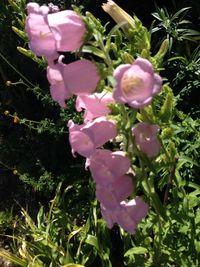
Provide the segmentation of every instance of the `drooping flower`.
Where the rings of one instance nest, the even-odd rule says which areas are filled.
[[[70,98],[73,95],[67,90],[66,90],[62,75],[61,73],[60,66],[59,64],[50,64],[47,68],[47,78],[50,84],[50,90],[51,96],[54,101],[58,102],[61,107],[66,107],[66,105],[65,100]]]
[[[101,149],[97,149],[95,153],[86,161],[86,166],[89,166],[89,168],[94,179],[97,184],[102,186],[106,186],[115,181],[118,177],[123,175],[126,174],[129,169],[131,164],[129,159],[126,157],[124,153],[120,151],[114,152],[113,152],[109,150]]]
[[[111,112],[109,108],[108,109],[107,104],[115,102],[114,101],[114,100],[111,93],[109,92],[104,92],[104,91],[100,93],[96,93],[89,95],[79,95],[76,100],[76,110],[80,112],[83,108],[85,110],[84,117],[84,122],[90,121],[98,117],[105,116]]]
[[[157,156],[159,154],[161,146],[159,139],[158,141],[157,133],[158,133],[160,129],[158,125],[153,125],[148,123],[143,122],[136,124],[132,129],[132,134],[134,135],[134,139],[137,146],[138,145],[140,150],[150,158],[153,157]]]
[[[115,209],[111,210],[107,208],[101,203],[100,202],[101,212],[102,216],[106,222],[108,228],[112,228],[115,223],[119,224],[124,230],[131,234],[134,234],[136,230],[138,222],[139,224],[143,218],[147,215],[149,207],[147,203],[143,201],[144,200],[140,197],[136,197],[136,198],[129,201],[125,200],[126,201],[121,201],[119,205],[115,206]]]
[[[81,59],[83,60],[78,60],[73,62],[69,64],[63,64],[62,71],[62,73],[66,89],[73,95],[77,95],[90,94],[94,92],[100,79],[100,78],[96,65],[90,61],[85,59]]]
[[[102,186],[97,183],[96,188],[96,195],[97,199],[101,202],[106,209],[114,211],[119,205],[121,201],[126,199],[132,194],[133,190],[133,185],[131,177],[127,175],[123,175],[123,176],[118,177],[114,182],[109,184],[106,186]]]
[[[45,6],[40,6],[36,3],[28,3],[27,6],[28,17],[26,18],[25,29],[28,35],[29,41],[29,46],[32,51],[38,56],[43,56],[50,60],[55,60],[58,56],[58,54],[56,50],[56,45],[55,40],[53,34],[50,29],[47,21],[47,17],[49,12],[49,7]]]
[[[117,135],[117,131],[116,126],[112,121],[108,121],[105,117],[101,117],[96,119],[89,123],[81,125],[74,124],[72,120],[71,119],[68,123],[69,131],[69,138],[72,150],[72,152],[73,156],[76,152],[83,156],[88,158],[89,157],[95,152],[96,148],[100,147],[101,146]]]
[[[83,37],[85,33],[86,29],[85,25],[80,16],[73,11],[71,10],[65,10],[63,11],[62,11],[50,14],[47,16],[49,26],[53,34],[56,41],[56,47],[58,51],[73,51],[80,48],[83,43]]]
[[[115,219],[118,224],[125,230],[131,234],[134,234],[136,230],[137,224],[147,215],[148,211],[148,204],[143,201],[140,197],[138,197],[129,201],[123,201],[120,203],[121,209],[116,210],[115,215]]]
[[[152,65],[147,59],[139,58],[132,64],[123,64],[117,67],[114,72],[114,77],[117,83],[114,89],[113,98],[119,103],[125,103],[129,104],[132,108],[142,108],[150,104],[154,95],[160,92],[162,85],[162,79],[158,74],[154,73]]]

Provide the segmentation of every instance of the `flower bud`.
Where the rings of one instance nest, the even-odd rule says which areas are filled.
[[[173,93],[170,87],[166,85],[165,84],[164,89],[167,92],[166,97],[160,111],[160,116],[163,122],[168,122],[171,118],[173,110]]]
[[[128,24],[129,25],[124,25],[122,26],[123,30],[127,31],[130,27],[135,28],[135,22],[133,18],[126,12],[121,8],[113,1],[112,0],[108,0],[108,2],[103,4],[102,6],[103,10],[109,14],[113,19],[116,23],[120,23],[127,22]]]
[[[6,110],[5,112],[4,110],[4,115],[7,116],[10,114],[10,111]]]
[[[21,38],[24,40],[26,40],[27,36],[27,34],[23,31],[19,30],[17,27],[13,26],[12,25],[12,30]]]
[[[6,86],[9,87],[12,85],[12,82],[9,80],[6,81]]]
[[[167,52],[169,48],[169,40],[167,39],[165,39],[162,43],[159,50],[155,56],[155,59],[159,61],[163,59],[163,58]]]
[[[14,116],[13,119],[13,123],[17,124],[19,121],[20,120],[18,116]]]

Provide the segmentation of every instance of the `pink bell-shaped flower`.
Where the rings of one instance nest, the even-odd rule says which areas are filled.
[[[123,201],[120,203],[121,209],[116,210],[115,215],[115,219],[118,224],[125,230],[131,234],[134,234],[138,223],[147,215],[148,211],[148,204],[143,201],[142,198],[138,197],[129,201]]]
[[[88,159],[87,160],[86,165],[90,167],[89,168],[95,181],[98,185],[105,186],[106,186],[113,182],[120,176],[124,175],[129,169],[131,164],[129,159],[126,157],[124,153],[120,151],[114,152],[107,150],[101,149],[97,149],[95,153]]]
[[[150,104],[154,95],[160,92],[162,85],[162,80],[159,75],[154,73],[152,65],[147,59],[139,58],[132,64],[123,64],[117,67],[113,75],[117,83],[114,89],[113,98],[119,103],[126,103],[134,108],[142,108]]]
[[[76,152],[85,157],[89,157],[95,152],[96,148],[100,147],[101,146],[117,135],[117,131],[116,126],[113,122],[109,121],[104,117],[100,117],[87,124],[80,125],[74,124],[71,120],[68,122],[69,132],[69,138],[72,149],[72,154],[75,155],[75,151]]]
[[[80,48],[83,43],[83,37],[86,31],[86,28],[84,23],[80,17],[80,16],[75,13],[74,11],[70,10],[65,10],[63,11],[58,12],[51,14],[49,14],[47,18],[49,26],[53,34],[56,41],[56,45],[57,51],[63,51],[61,52],[69,51],[73,51]]]
[[[83,108],[85,110],[84,117],[84,122],[90,121],[98,117],[105,116],[111,112],[111,111],[107,106],[107,104],[115,102],[114,101],[114,100],[111,93],[109,92],[104,92],[104,91],[100,93],[96,93],[88,95],[79,95],[76,100],[76,110],[80,112]]]
[[[160,129],[158,125],[152,125],[148,123],[142,122],[137,124],[136,125],[136,126],[132,128],[132,134],[134,135],[134,139],[137,146],[138,144],[139,149],[150,158],[153,157],[157,156],[159,154],[161,146],[159,139],[158,141],[157,133],[158,133]]]
[[[119,177],[112,183],[106,186],[100,186],[98,183],[96,186],[96,196],[98,200],[102,203],[104,207],[108,209],[113,211],[119,206],[120,202],[128,197],[132,194],[134,188],[133,187],[132,179],[128,175],[124,175],[120,177]]]
[[[54,37],[50,29],[47,21],[47,17],[49,10],[50,9],[46,6],[41,6],[41,7],[36,3],[28,3],[27,6],[28,17],[26,18],[25,29],[28,35],[30,49],[38,56],[43,56],[47,58],[49,60],[53,60],[57,58],[58,57],[58,53],[56,51],[56,46]]]

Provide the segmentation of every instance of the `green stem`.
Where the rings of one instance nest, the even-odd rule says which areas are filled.
[[[106,50],[103,42],[102,37],[99,32],[95,35],[97,37],[96,40],[99,44],[100,49],[101,49],[105,56],[105,61],[108,67],[108,71],[110,75],[110,72],[112,75],[113,70],[113,66],[112,61],[109,54]]]
[[[30,87],[28,86],[34,87],[36,86],[32,83],[19,71],[5,58],[1,52],[0,53],[0,57],[14,70],[23,80],[27,82],[27,84],[30,84],[26,86]]]

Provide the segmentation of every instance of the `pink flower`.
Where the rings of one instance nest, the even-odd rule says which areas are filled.
[[[61,107],[66,107],[66,105],[65,100],[70,98],[72,96],[69,91],[66,90],[63,79],[60,69],[60,65],[58,64],[52,64],[47,67],[47,78],[50,84],[50,88],[51,96],[54,101],[58,102]]]
[[[117,130],[115,125],[113,122],[109,121],[104,117],[100,117],[87,124],[80,125],[74,124],[71,120],[68,122],[69,132],[69,138],[72,149],[72,153],[74,156],[75,152],[76,152],[85,157],[89,157],[95,152],[96,148],[101,146],[117,135]]]
[[[54,37],[50,29],[47,21],[47,17],[49,10],[50,9],[46,6],[41,6],[41,7],[36,3],[28,3],[27,6],[28,15],[26,21],[25,25],[25,29],[28,35],[30,49],[38,56],[44,56],[48,59],[53,60],[57,58],[58,57],[58,53],[56,51],[56,46]]]
[[[136,198],[129,201],[123,201],[120,203],[121,209],[116,210],[115,215],[115,219],[118,224],[125,230],[131,234],[134,234],[136,229],[137,224],[147,215],[148,211],[148,205],[139,197]]]
[[[95,90],[100,79],[96,65],[90,61],[85,59],[81,59],[83,60],[78,60],[67,65],[63,64],[62,73],[66,89],[72,94],[74,95],[78,95],[89,94],[95,91]]]
[[[100,203],[101,211],[102,216],[106,222],[108,228],[111,229],[116,221],[115,216],[115,212],[109,210],[104,207],[102,203]]]
[[[109,108],[108,109],[107,104],[115,102],[114,101],[114,100],[111,93],[109,92],[102,92],[100,93],[95,93],[91,95],[80,95],[77,97],[76,104],[76,108],[78,112],[82,111],[82,109],[85,109],[84,118],[84,122],[90,121],[98,117],[105,116],[111,112]]]
[[[148,204],[143,201],[141,197],[136,197],[136,198],[129,201],[121,201],[120,204],[115,206],[115,209],[111,210],[105,207],[102,203],[100,204],[102,217],[103,217],[106,222],[108,228],[112,228],[114,224],[114,223],[118,223],[123,229],[131,234],[134,234],[136,230],[137,226],[138,223],[147,215],[149,207]]]
[[[66,11],[55,12],[57,13],[49,14],[47,18],[49,26],[53,34],[56,41],[56,47],[58,51],[72,51],[80,48],[83,43],[83,37],[85,33],[86,30],[84,22],[82,20],[79,15],[77,15],[74,11],[70,10],[64,10]]]
[[[133,129],[132,127],[132,133],[134,136],[135,141],[136,145],[138,145],[141,151],[149,157],[149,158],[157,156],[159,154],[161,146],[160,142],[157,137],[157,133],[159,132],[159,126],[155,125],[153,125],[143,122],[137,124],[136,125]]]
[[[113,182],[106,186],[102,186],[98,184],[96,186],[96,195],[97,199],[101,202],[106,209],[114,211],[119,205],[121,201],[125,199],[131,195],[133,191],[133,185],[132,180],[129,175],[124,175],[119,177]]]
[[[91,172],[93,177],[97,184],[102,186],[106,186],[113,182],[120,176],[124,175],[129,169],[131,164],[129,159],[125,156],[123,152],[120,151],[114,152],[107,150],[101,149],[97,149],[95,153],[88,159],[87,160],[86,165],[90,167],[89,168]]]
[[[160,92],[162,85],[162,80],[159,75],[154,73],[152,65],[147,59],[139,58],[138,57],[132,65],[128,64],[123,64],[117,67],[113,75],[116,80],[117,84],[114,90],[113,96],[115,100],[119,103],[128,103],[131,107],[136,108],[142,108],[150,104],[154,95]]]

